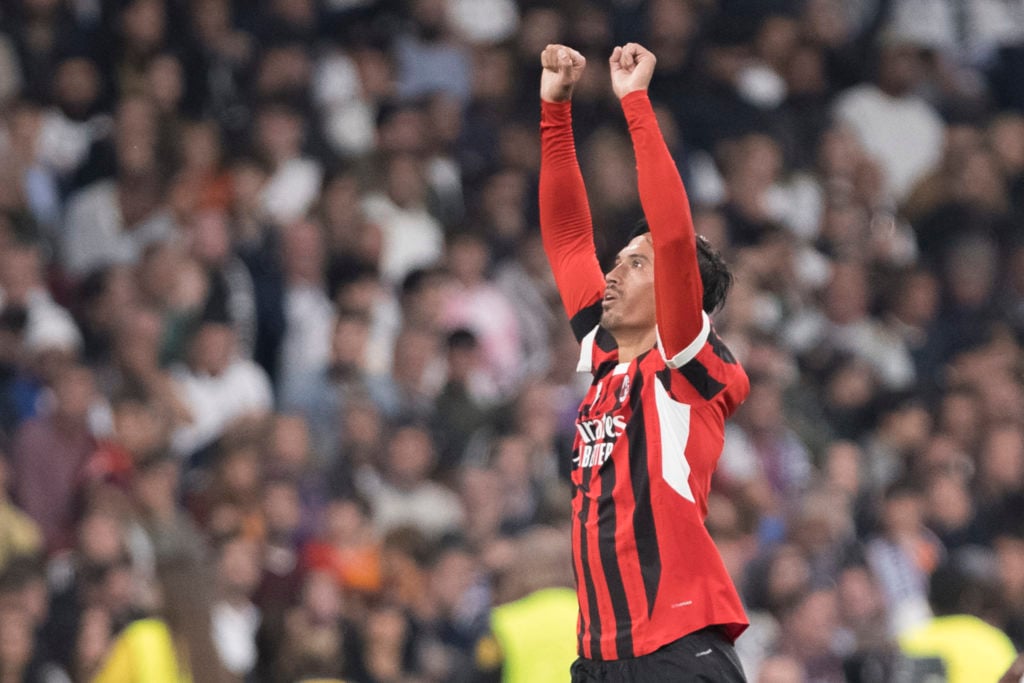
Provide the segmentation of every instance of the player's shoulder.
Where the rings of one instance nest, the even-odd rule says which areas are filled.
[[[647,370],[658,377],[661,382],[677,399],[690,404],[708,403],[721,399],[728,403],[728,413],[744,400],[749,390],[749,380],[742,366],[712,327],[703,344],[689,361],[675,368],[671,367],[660,354],[652,354]]]

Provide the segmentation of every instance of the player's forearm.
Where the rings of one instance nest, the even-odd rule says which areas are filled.
[[[653,109],[645,91],[639,91],[627,95],[621,102],[628,123],[637,163],[638,187],[641,203],[656,245],[674,240],[686,243],[695,261],[696,253],[693,225],[686,192],[675,163],[662,137]]]
[[[650,229],[655,255],[655,281],[657,316],[660,333],[669,354],[687,345],[701,331],[703,291],[699,273],[695,235],[687,195],[676,165],[664,141],[646,91],[636,91],[622,98],[622,106],[627,119],[637,161],[638,187],[642,207]]]
[[[541,140],[542,152],[540,179],[539,205],[542,240],[567,312],[571,317],[582,308],[592,303],[603,284],[594,246],[592,222],[583,178],[578,164],[573,136],[570,103],[542,102]]]
[[[592,222],[584,182],[577,160],[572,128],[571,107],[569,102],[558,103],[542,102],[541,138],[542,150],[540,177],[540,212],[541,228],[546,248],[552,251],[559,252],[566,248],[578,247],[581,241],[593,246],[593,235]]]

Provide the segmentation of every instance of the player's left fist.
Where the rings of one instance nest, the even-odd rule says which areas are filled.
[[[628,43],[622,46],[615,47],[609,61],[613,91],[619,99],[634,91],[647,89],[653,75],[656,62],[656,58],[654,54],[638,43]]]

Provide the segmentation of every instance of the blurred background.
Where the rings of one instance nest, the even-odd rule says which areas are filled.
[[[754,623],[737,644],[750,681],[916,681],[938,666],[953,681],[989,680],[964,668],[963,651],[1003,668],[1024,641],[1024,33],[1024,1],[997,0],[2,0],[0,27],[0,681],[161,681],[157,673],[127,675],[133,657],[186,666],[196,681],[342,679],[361,683],[494,680],[513,647],[493,631],[492,608],[536,589],[524,575],[567,586],[570,457],[576,408],[589,379],[573,372],[577,352],[539,242],[537,219],[539,53],[558,41],[582,50],[590,63],[573,101],[578,148],[603,257],[617,250],[640,214],[631,146],[605,67],[612,45],[639,40],[659,58],[650,96],[691,198],[697,230],[726,254],[737,283],[715,326],[752,377],[751,397],[728,426],[707,520]],[[926,637],[943,627],[968,647],[938,652]]]

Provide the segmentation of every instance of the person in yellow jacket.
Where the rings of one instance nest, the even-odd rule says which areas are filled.
[[[127,626],[117,638],[99,673],[93,679],[93,683],[126,683],[134,681],[150,681],[154,683],[191,683],[192,679],[187,667],[180,663],[172,634],[166,622],[156,618],[139,619]]]
[[[210,601],[207,591],[210,582],[198,560],[188,557],[174,557],[159,563],[157,570],[161,599],[160,617],[141,619],[130,624],[119,634],[106,658],[93,678],[91,683],[230,683],[236,680],[222,665],[211,635]]]
[[[14,505],[7,494],[8,477],[6,455],[0,451],[0,572],[4,569],[13,558],[25,556],[34,557],[42,551],[43,541],[42,534],[37,524],[23,511]]]
[[[952,564],[937,567],[930,580],[929,599],[935,616],[928,621],[901,634],[898,643],[904,656],[913,659],[940,659],[945,669],[947,683],[975,683],[983,681],[997,681],[1014,661],[1017,652],[1008,636],[1000,630],[977,617],[965,612],[974,611],[985,589]]]
[[[502,591],[507,601],[492,609],[489,634],[477,642],[476,650],[477,681],[512,683],[563,683],[568,680],[570,667],[576,658],[576,629],[579,610],[571,570],[568,534],[549,527],[535,527],[516,541],[513,563],[503,576]]]

